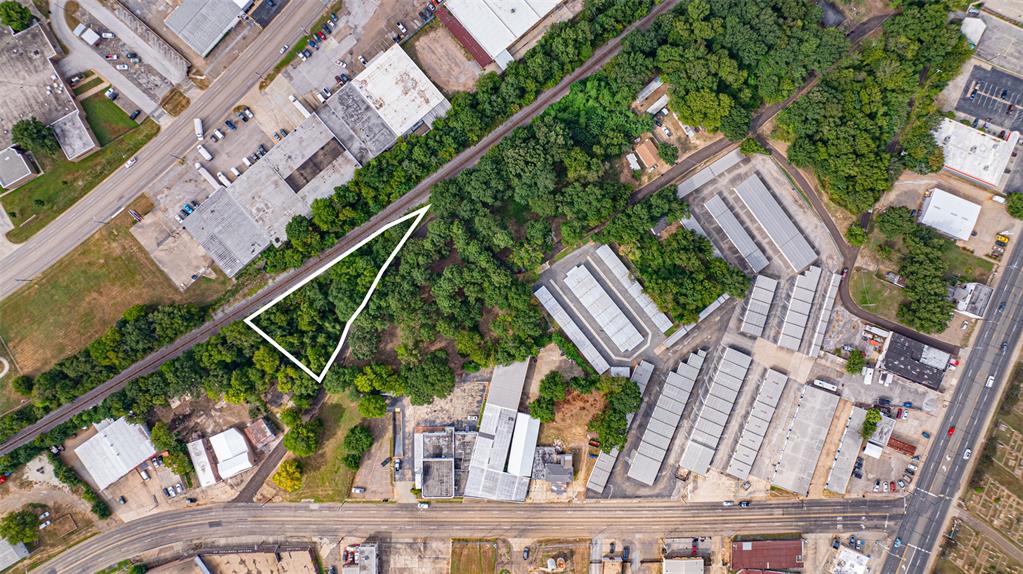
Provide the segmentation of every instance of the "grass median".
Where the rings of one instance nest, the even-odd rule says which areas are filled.
[[[69,161],[62,155],[40,158],[43,174],[3,197],[0,201],[15,227],[6,234],[7,239],[15,243],[22,243],[43,228],[119,168],[159,132],[159,126],[150,118],[143,123],[112,141],[107,146],[76,162]]]

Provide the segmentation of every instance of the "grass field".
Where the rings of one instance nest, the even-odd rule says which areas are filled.
[[[81,101],[89,125],[99,142],[100,146],[106,146],[139,125],[124,112],[124,111],[102,93],[97,93]]]
[[[495,574],[497,562],[497,542],[493,540],[477,540],[457,539],[452,541],[450,574]]]
[[[44,227],[97,185],[132,156],[159,132],[159,125],[148,118],[137,128],[130,131],[107,146],[76,162],[67,161],[63,156],[42,159],[44,173],[0,199],[3,206],[15,227],[7,233],[7,238],[14,243],[23,242]]]
[[[25,372],[32,374],[45,370],[59,359],[78,351],[113,325],[126,309],[135,304],[179,302],[203,303],[212,300],[227,289],[229,282],[225,277],[215,281],[203,277],[182,294],[156,265],[128,230],[133,220],[123,213],[29,284],[0,302],[0,333]],[[144,214],[149,208],[149,200],[142,197],[131,206]]]
[[[182,113],[191,104],[190,99],[186,96],[178,89],[174,87],[163,99],[159,104],[169,115],[176,117]]]
[[[91,73],[81,80],[78,85],[73,88],[73,93],[77,96],[83,94],[100,85],[105,83],[105,79],[101,77],[93,75]]]
[[[859,270],[854,270],[850,286],[851,294],[859,305],[866,311],[894,320],[899,306],[902,301],[901,289],[875,276],[871,273]]]
[[[969,252],[952,245],[944,254],[944,258],[948,266],[949,272],[965,280],[972,281],[986,282],[992,273],[993,267],[993,262],[976,256]]]
[[[318,415],[324,424],[324,428],[321,438],[321,445],[316,454],[301,460],[304,478],[302,488],[288,496],[295,501],[310,499],[320,502],[340,502],[345,500],[350,492],[355,473],[343,465],[341,460],[344,453],[343,440],[349,429],[359,423],[362,419],[357,410],[356,404],[343,395],[330,395],[324,402]]]

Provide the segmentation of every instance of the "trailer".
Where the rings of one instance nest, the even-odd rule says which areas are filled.
[[[202,120],[199,118],[194,118],[194,127],[196,136],[198,141],[202,141],[204,138],[204,133]]]
[[[206,181],[212,186],[215,191],[223,187],[220,183],[207,169],[197,162],[194,165],[195,168]]]
[[[213,161],[213,155],[201,144],[199,144],[196,149],[201,156],[207,161]]]
[[[289,99],[296,108],[302,114],[303,118],[310,118],[311,114],[304,104],[293,95],[289,95]]]
[[[231,185],[231,181],[223,172],[217,171],[216,178],[226,187]]]

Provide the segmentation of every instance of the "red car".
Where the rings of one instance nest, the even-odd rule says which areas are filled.
[[[947,432],[948,437],[949,436],[951,436],[954,434],[955,430],[955,426],[950,426]]]
[[[891,481],[890,484],[890,491],[892,492],[896,492],[896,483],[893,481]]]
[[[317,33],[316,31],[316,36],[322,41],[326,40],[326,37],[324,33],[318,31]]]

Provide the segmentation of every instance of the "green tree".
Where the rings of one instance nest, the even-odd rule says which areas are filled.
[[[350,452],[342,455],[342,464],[347,468],[351,470],[356,471],[360,468],[363,455],[358,453]]]
[[[354,380],[354,385],[360,392],[367,393],[374,391],[389,394],[399,395],[404,393],[405,386],[402,377],[390,366],[383,364],[372,364],[366,366]]]
[[[33,116],[29,119],[24,119],[15,123],[11,130],[11,135],[13,143],[29,151],[53,155],[60,150],[59,144],[52,129]]]
[[[845,369],[847,373],[854,374],[861,373],[865,365],[865,355],[862,350],[855,348],[850,351],[846,361]]]
[[[434,399],[446,397],[453,391],[455,382],[455,375],[448,362],[448,353],[444,350],[438,350],[411,365],[403,366],[401,373],[401,385],[413,405],[423,405],[431,403]]]
[[[382,395],[376,394],[368,394],[362,396],[359,401],[358,408],[359,412],[363,417],[370,418],[375,418],[384,416],[387,411],[387,401]]]
[[[345,448],[349,451],[357,453],[360,455],[364,454],[371,449],[374,441],[371,431],[366,427],[362,425],[358,425],[351,428],[346,435],[343,442]]]
[[[25,375],[20,375],[12,379],[10,383],[12,390],[25,397],[31,397],[34,384],[32,377]]]
[[[882,418],[880,411],[876,408],[872,408],[867,411],[861,430],[861,437],[864,439],[869,439],[875,432]]]
[[[852,223],[847,229],[846,234],[846,238],[851,246],[855,247],[859,247],[865,244],[868,238],[866,231],[857,223]]]
[[[677,147],[668,143],[658,142],[657,147],[658,155],[664,162],[670,166],[677,162],[679,157],[679,151]]]
[[[319,436],[322,429],[322,422],[318,419],[314,419],[305,423],[299,423],[293,426],[285,435],[283,442],[285,448],[296,455],[302,457],[310,456],[315,453],[319,446]]]
[[[1013,217],[1019,219],[1023,219],[1023,193],[1011,193],[1007,195],[1006,206],[1008,214]]]
[[[18,511],[7,513],[0,521],[0,537],[13,544],[22,543],[31,544],[38,540],[39,532],[39,521],[37,515],[26,507]]]
[[[300,489],[303,481],[302,468],[300,462],[296,459],[292,458],[284,461],[272,477],[274,484],[287,492],[294,492]]]
[[[31,12],[25,7],[16,1],[10,0],[0,3],[0,22],[12,28],[15,33],[20,32],[31,26],[33,19]]]
[[[740,149],[741,153],[748,156],[756,154],[770,155],[770,151],[762,145],[759,141],[754,138],[745,138],[740,145]]]
[[[901,206],[894,206],[886,209],[877,216],[878,227],[883,235],[889,238],[897,238],[909,233],[916,228],[916,223],[909,208]]]

